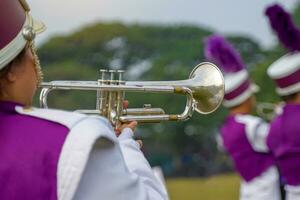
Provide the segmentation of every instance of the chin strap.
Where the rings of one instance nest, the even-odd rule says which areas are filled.
[[[31,42],[29,47],[30,47],[32,53],[34,58],[35,69],[37,76],[37,78],[38,82],[37,80],[38,87],[39,87],[43,80],[43,73],[41,69],[40,61],[38,56],[37,53],[36,47],[33,42]]]

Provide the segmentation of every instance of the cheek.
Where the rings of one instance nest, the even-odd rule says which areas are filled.
[[[27,80],[31,83],[36,83],[37,81],[37,77],[35,67],[34,59],[32,54],[30,50],[28,50],[27,53],[26,66],[27,76],[29,80]]]
[[[37,77],[36,72],[34,66],[32,66],[30,70],[30,80],[27,81],[30,81],[30,84],[32,88],[36,89],[37,85]]]
[[[23,84],[27,85],[25,87],[28,93],[29,94],[33,94],[35,91],[37,87],[37,78],[34,66],[31,64],[27,64],[26,67],[25,74],[23,82]]]
[[[30,98],[32,98],[34,95],[37,89],[37,81],[36,74],[34,69],[31,69],[31,73],[30,71],[31,76],[27,76],[30,77],[28,81],[28,85],[27,90],[28,93]]]

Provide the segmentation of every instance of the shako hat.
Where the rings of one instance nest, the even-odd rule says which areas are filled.
[[[30,10],[29,6],[25,0],[1,0],[0,3],[0,70],[6,66],[10,62],[22,51],[25,46],[27,42],[32,42],[37,34],[42,32],[46,29],[44,24],[33,19],[29,14]]]
[[[205,39],[205,47],[204,51],[206,59],[220,67],[220,68],[224,74],[225,84],[225,94],[223,104],[226,107],[231,107],[238,106],[250,97],[254,93],[258,91],[258,86],[251,82],[247,71],[239,53],[234,48],[225,38],[219,35],[212,35]]]
[[[270,77],[276,84],[276,90],[279,95],[284,96],[296,93],[300,91],[300,29],[296,27],[291,18],[290,14],[283,9],[280,5],[276,4],[268,6],[265,12],[269,20],[270,24],[272,28],[276,33],[280,41],[289,52],[285,55],[277,60],[272,64],[268,67],[267,73]]]

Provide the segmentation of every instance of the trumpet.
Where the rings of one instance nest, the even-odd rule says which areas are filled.
[[[216,65],[208,62],[204,62],[197,65],[190,74],[189,79],[174,81],[124,81],[123,78],[124,71],[120,70],[100,70],[100,79],[96,81],[59,81],[43,82],[41,85],[42,89],[40,95],[40,105],[44,108],[48,108],[47,101],[48,94],[54,90],[89,90],[96,91],[97,95],[96,100],[96,109],[92,110],[77,110],[77,112],[88,114],[98,114],[107,118],[113,126],[131,121],[137,121],[140,123],[152,123],[164,121],[183,121],[189,119],[195,111],[201,114],[208,114],[214,112],[220,105],[224,96],[224,79],[221,72]],[[184,111],[180,114],[165,114],[165,111],[161,108],[152,108],[149,104],[144,106],[144,108],[124,108],[123,103],[125,96],[125,92],[163,93],[173,93],[186,96],[186,103]]]

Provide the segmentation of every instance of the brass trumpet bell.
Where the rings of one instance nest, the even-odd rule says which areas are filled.
[[[163,86],[183,87],[190,89],[192,93],[193,99],[193,104],[194,108],[198,113],[203,114],[208,114],[213,112],[219,107],[223,100],[225,88],[224,90],[224,79],[222,74],[216,65],[208,62],[204,62],[199,64],[194,68],[190,74],[189,79],[185,80],[173,81],[154,81],[132,82],[133,81],[126,82],[126,85],[158,86],[165,87]]]

